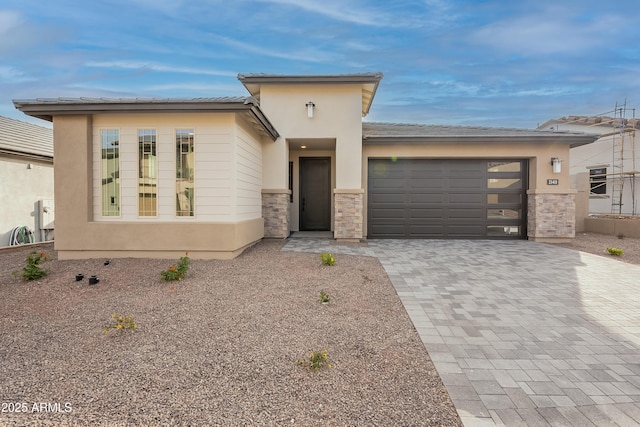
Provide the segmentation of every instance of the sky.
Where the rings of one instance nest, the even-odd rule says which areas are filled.
[[[627,108],[640,108],[640,29],[636,0],[593,1],[589,0],[177,0],[0,0],[0,115],[47,126],[48,122],[26,116],[14,108],[12,99],[55,98],[59,97],[162,98],[249,96],[237,77],[238,72],[295,75],[380,72],[384,74],[366,121],[522,128],[532,129],[548,120],[571,115],[601,115],[626,102]]]

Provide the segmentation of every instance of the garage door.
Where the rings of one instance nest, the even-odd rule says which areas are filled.
[[[526,237],[526,216],[527,160],[448,159],[389,159],[369,159],[368,170],[368,238],[460,238],[521,239]]]

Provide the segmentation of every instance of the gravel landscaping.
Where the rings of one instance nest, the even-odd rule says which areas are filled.
[[[340,255],[334,267],[322,266],[318,255],[280,252],[282,241],[263,241],[233,261],[193,261],[186,278],[178,282],[161,282],[159,273],[169,266],[166,260],[115,259],[105,266],[103,260],[58,261],[50,244],[42,247],[52,259],[43,265],[50,274],[33,282],[24,282],[11,273],[22,268],[32,247],[0,251],[0,386],[0,425],[411,425],[455,426],[461,423],[445,389],[380,263],[374,258]],[[295,362],[309,358],[309,352],[326,349],[332,367],[314,371]],[[133,316],[138,329],[103,331],[112,321],[112,314]],[[98,275],[101,283],[90,287],[85,279],[76,283],[75,274]],[[318,302],[321,289],[332,297],[328,306]]]
[[[633,264],[640,265],[640,239],[625,237],[621,239],[615,236],[606,235],[597,233],[577,233],[575,238],[572,242],[560,245],[568,248],[599,255],[625,262]],[[607,253],[606,247],[613,247],[623,249],[624,253],[620,256],[612,256]]]

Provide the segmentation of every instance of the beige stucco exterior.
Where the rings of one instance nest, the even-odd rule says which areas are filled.
[[[58,116],[54,118],[54,155],[56,159],[56,195],[58,204],[56,248],[60,258],[125,257],[131,256],[173,258],[187,251],[193,258],[231,258],[263,237],[263,222],[261,212],[261,138],[242,120],[231,114],[171,114],[144,114],[81,116]],[[197,214],[193,217],[175,217],[175,166],[170,166],[175,158],[174,129],[193,128],[198,137],[196,144],[196,191]],[[122,215],[118,217],[103,217],[99,208],[101,191],[99,169],[101,164],[98,139],[99,129],[116,128],[120,130],[121,139]],[[158,217],[139,217],[137,209],[137,129],[157,129],[159,166],[158,191]]]
[[[335,185],[339,188],[361,188],[361,171],[352,159],[361,157],[362,137],[361,117],[362,89],[360,84],[344,85],[324,85],[266,85],[261,88],[260,96],[262,109],[277,129],[281,136],[274,144],[265,150],[265,186],[271,188],[286,188],[288,184],[287,165],[289,148],[294,150],[305,144],[310,151],[316,150],[318,145],[324,146],[327,141],[335,141]],[[308,118],[306,104],[310,102],[315,104],[313,118]]]
[[[330,184],[320,179],[323,193],[330,186],[330,228],[336,239],[357,240],[367,236],[367,175],[369,158],[474,159],[526,159],[528,166],[528,239],[554,241],[574,237],[575,221],[570,217],[575,209],[575,193],[569,180],[569,167],[553,174],[551,158],[569,159],[570,144],[587,142],[565,137],[512,132],[513,137],[488,136],[462,135],[422,134],[409,138],[398,136],[363,136],[362,117],[369,111],[381,74],[329,76],[288,76],[242,75],[238,77],[253,96],[245,99],[133,100],[104,103],[100,101],[16,102],[17,106],[35,117],[50,118],[54,123],[57,224],[56,248],[60,258],[125,257],[154,257],[175,258],[187,251],[193,258],[231,258],[262,238],[287,238],[290,232],[300,230],[300,159],[312,157],[328,158]],[[193,166],[194,216],[179,216],[176,212],[176,132],[186,129],[194,135]],[[119,181],[107,180],[120,204],[119,213],[112,217],[103,208],[104,175],[101,171],[105,164],[101,152],[101,130],[119,131]],[[155,130],[157,175],[147,176],[139,169],[138,130]],[[139,177],[153,179],[151,194],[158,204],[152,216],[141,216]],[[326,173],[327,162],[308,162],[321,165],[322,174]],[[306,212],[325,212],[324,207]],[[308,110],[308,104],[313,104],[312,115]]]

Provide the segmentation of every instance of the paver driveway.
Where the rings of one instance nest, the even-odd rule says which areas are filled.
[[[283,250],[375,256],[379,258],[423,341],[465,425],[574,425],[579,426],[640,425],[640,267],[607,258],[544,244],[524,241],[412,240],[370,240],[366,247],[336,245],[327,239],[300,239],[290,238]]]

